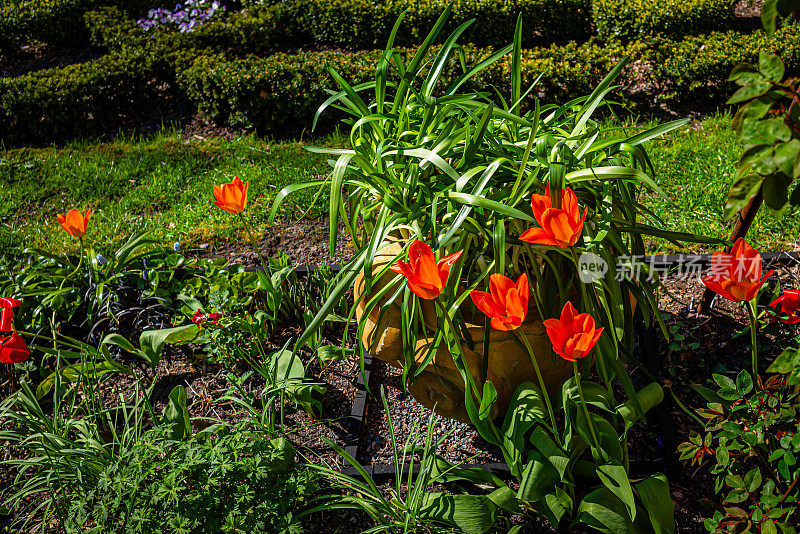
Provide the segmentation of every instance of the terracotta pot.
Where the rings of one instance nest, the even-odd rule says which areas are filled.
[[[432,409],[436,404],[436,412],[442,416],[470,423],[464,404],[464,384],[448,348],[442,342],[431,362],[409,387],[410,392],[421,404]],[[487,376],[498,392],[498,398],[492,412],[493,417],[504,417],[511,396],[519,384],[528,381],[538,383],[529,353],[513,333],[492,330],[489,339],[489,360]],[[362,340],[365,347],[373,356],[401,369],[403,363],[400,304],[394,303],[381,315],[381,308],[389,299],[384,297],[367,317]],[[534,308],[530,308],[528,316],[521,328],[532,347],[550,395],[554,394],[572,373],[570,364],[554,356],[544,327]],[[483,356],[484,338],[483,318],[467,298],[462,310],[474,346],[471,350],[466,343],[461,343],[467,364],[474,379],[478,384]],[[416,341],[415,360],[420,364],[424,359],[436,328],[436,311],[432,301],[422,301],[422,312],[428,331],[428,338]],[[401,244],[391,243],[374,258],[373,275],[377,275],[402,249]],[[390,271],[379,279],[373,279],[371,294],[375,294],[398,275]],[[359,275],[355,282],[356,300],[365,290],[363,276]],[[359,322],[364,314],[364,306],[369,298],[359,300],[356,313]]]

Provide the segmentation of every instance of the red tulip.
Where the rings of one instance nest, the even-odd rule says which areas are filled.
[[[780,322],[787,324],[800,324],[800,290],[785,290],[780,296],[770,303],[770,307],[780,308],[778,311],[789,316],[788,318],[779,319]]]
[[[744,238],[739,238],[732,248],[730,254],[718,251],[713,254],[711,262],[711,275],[702,278],[703,283],[713,291],[727,299],[736,302],[749,301],[756,297],[759,290],[774,271],[768,271],[762,278],[762,260],[760,254],[748,244]]]
[[[544,321],[546,332],[553,346],[553,350],[565,360],[574,362],[588,354],[598,341],[604,328],[595,329],[595,319],[589,313],[578,313],[571,302],[567,302],[562,311],[559,319],[550,318]]]
[[[0,297],[0,332],[10,332],[14,330],[13,321],[13,308],[17,307],[21,305],[21,300],[4,297]]]
[[[27,345],[21,336],[17,332],[5,337],[0,337],[0,363],[8,364],[24,362],[29,358],[30,351]]]
[[[440,294],[446,283],[451,266],[459,259],[464,250],[456,252],[444,257],[437,263],[430,246],[423,242],[416,240],[411,243],[409,250],[409,262],[399,261],[390,267],[391,270],[406,277],[408,289],[423,299],[434,299]]]
[[[62,214],[58,214],[57,217],[59,222],[66,232],[76,238],[82,238],[87,233],[88,223],[91,213],[91,209],[87,209],[86,214],[81,214],[77,209],[71,209],[66,215]]]
[[[476,307],[491,319],[490,326],[496,330],[509,331],[520,327],[527,313],[529,296],[529,283],[526,274],[522,274],[516,283],[504,275],[497,273],[491,275],[489,283],[490,293],[476,290],[471,291],[470,296]]]
[[[238,177],[234,177],[233,182],[213,187],[213,193],[216,199],[215,204],[223,210],[234,215],[238,215],[245,209],[248,198],[248,190],[249,182],[243,183]]]
[[[531,201],[533,214],[540,227],[527,229],[520,237],[521,241],[542,245],[553,245],[563,248],[573,246],[581,235],[588,208],[585,208],[582,216],[580,215],[577,197],[570,188],[563,188],[562,208],[553,208],[549,183],[545,191],[545,195],[534,194]]]

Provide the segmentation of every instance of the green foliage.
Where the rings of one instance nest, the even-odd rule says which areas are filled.
[[[452,2],[452,15],[442,31],[448,34],[466,21],[474,18],[480,21],[466,32],[463,40],[477,45],[499,46],[511,41],[517,16],[522,15],[526,30],[523,39],[523,43],[562,41],[588,36],[589,1],[585,0],[478,0],[426,0],[418,3],[405,0],[389,0],[381,3],[368,0],[312,0],[307,1],[286,2],[297,14],[297,19],[315,41],[350,49],[369,49],[380,46],[388,40],[396,20],[404,12],[404,24],[395,41],[397,46],[413,46],[421,43],[446,7]]]
[[[27,141],[42,142],[42,131],[51,139],[66,136],[84,136],[114,124],[119,124],[119,115],[140,109],[159,94],[153,81],[157,76],[157,63],[143,50],[127,50],[122,53],[110,54],[86,63],[36,71],[14,78],[0,78],[0,129],[3,141],[19,143]]]
[[[106,259],[95,253],[93,249],[82,250],[79,256],[57,256],[38,249],[29,250],[34,260],[7,271],[0,279],[0,294],[15,295],[23,301],[17,317],[17,326],[22,330],[50,338],[57,332],[68,333],[74,336],[99,341],[103,333],[134,309],[141,306],[151,297],[174,298],[172,283],[183,261],[182,256],[152,245],[153,241],[142,234],[133,236]]]
[[[189,32],[182,33],[177,31],[157,30],[144,31],[120,7],[110,6],[87,12],[84,17],[93,44],[114,50],[129,47],[144,47],[173,53],[183,50],[212,51],[227,51],[234,54],[251,53],[261,54],[288,47],[300,42],[300,29],[290,12],[280,6],[256,8],[241,12],[236,12],[204,24]]]
[[[705,526],[709,532],[728,533],[753,531],[794,534],[798,518],[800,467],[796,459],[800,454],[800,395],[795,383],[799,368],[796,353],[787,351],[766,371],[779,373],[756,385],[748,371],[741,371],[735,379],[715,373],[714,378],[718,391],[697,388],[709,403],[707,407],[696,412],[706,420],[704,436],[692,431],[689,441],[679,445],[680,457],[700,466],[707,457],[712,459],[710,471],[716,478],[715,490],[723,497],[721,510],[715,511],[713,517],[706,519]]]
[[[236,427],[219,427],[200,433],[185,441],[174,442],[161,431],[150,431],[132,445],[124,449],[98,474],[96,486],[73,495],[64,527],[67,533],[87,532],[152,533],[238,533],[267,534],[282,532],[300,534],[303,530],[296,515],[315,488],[313,472],[294,464],[294,452],[287,440],[269,438],[243,424]]]
[[[733,86],[725,83],[734,66],[743,62],[758,63],[759,52],[765,52],[780,56],[789,70],[800,68],[800,25],[793,25],[783,28],[770,37],[760,31],[749,34],[743,34],[736,32],[717,32],[695,37],[688,37],[681,41],[664,41],[657,49],[654,73],[656,79],[665,81],[672,92],[670,96],[680,95],[683,99],[697,99],[719,103],[727,99]]]
[[[325,65],[331,66],[353,86],[374,78],[374,68],[382,52],[374,51],[353,53],[325,51],[292,55],[280,53],[266,58],[249,57],[230,61],[220,55],[201,57],[187,70],[179,74],[179,83],[191,100],[197,102],[199,109],[213,118],[239,126],[254,127],[258,132],[297,131],[310,125],[319,103],[329,96],[326,90],[336,87]],[[522,84],[527,87],[542,75],[534,93],[543,94],[550,100],[573,97],[589,92],[625,53],[638,48],[604,47],[591,41],[582,45],[571,43],[566,45],[524,50],[522,54]],[[493,86],[504,91],[510,67],[510,58],[505,58],[477,74],[466,83],[464,89],[484,91]],[[437,93],[462,73],[458,57],[450,57],[440,77]],[[468,47],[464,49],[466,65],[473,66],[491,55],[492,50]],[[407,61],[414,53],[415,49],[400,49],[400,56]],[[327,125],[335,118],[326,114],[323,119]],[[396,73],[392,68],[389,79],[396,79]]]
[[[88,9],[98,4],[99,0],[29,0],[0,5],[0,49],[32,40],[38,40],[56,44],[78,45],[86,42],[87,35],[82,22],[82,15]]]
[[[598,34],[601,38],[611,40],[620,39],[625,41],[646,38],[659,34],[673,38],[729,28],[734,18],[735,0],[592,0],[592,16]]]
[[[726,217],[731,218],[760,192],[767,207],[780,213],[790,204],[800,207],[800,194],[791,192],[791,184],[800,174],[800,109],[793,100],[799,86],[794,78],[784,79],[785,65],[778,56],[761,52],[758,64],[741,63],[734,68],[730,76],[741,88],[729,99],[728,104],[744,103],[734,116],[733,127],[744,143],[745,149],[740,159],[734,183],[730,190],[725,210]]]
[[[420,532],[482,534],[490,530],[498,518],[498,512],[502,509],[512,513],[521,512],[515,501],[513,491],[502,481],[488,472],[475,468],[465,469],[446,461],[436,453],[437,448],[454,430],[449,430],[434,438],[439,419],[433,414],[424,428],[419,420],[415,420],[404,443],[397,441],[384,389],[381,387],[381,398],[388,422],[395,471],[394,484],[387,488],[380,488],[362,465],[339,446],[324,438],[327,443],[358,471],[363,481],[322,465],[312,466],[345,495],[329,492],[316,500],[318,505],[307,513],[332,509],[359,509],[370,517],[376,531],[397,533]],[[431,491],[445,484],[459,482],[496,486],[496,490],[488,494]]]

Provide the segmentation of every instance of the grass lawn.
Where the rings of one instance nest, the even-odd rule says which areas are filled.
[[[184,141],[178,132],[167,132],[143,141],[122,140],[101,144],[78,143],[61,148],[11,149],[0,156],[0,251],[18,251],[25,247],[39,247],[55,253],[77,245],[61,230],[55,216],[73,207],[93,209],[90,235],[100,252],[136,232],[148,230],[167,245],[175,241],[197,244],[211,240],[242,239],[236,220],[212,205],[211,187],[237,176],[250,183],[250,205],[247,212],[261,232],[268,232],[267,213],[276,192],[286,185],[322,175],[329,171],[324,157],[303,151],[303,141],[275,143],[246,136],[230,142],[221,139]],[[706,119],[696,128],[687,128],[663,140],[650,142],[650,154],[657,171],[656,179],[673,202],[648,195],[641,200],[658,215],[673,229],[727,238],[730,224],[721,221],[721,209],[742,147],[729,128],[730,116],[720,115]],[[790,250],[798,248],[800,218],[796,211],[780,218],[763,208],[750,233],[751,243],[765,250]],[[294,219],[307,210],[310,216],[322,214],[328,207],[321,201],[309,209],[315,190],[310,189],[292,195],[283,205],[281,217]],[[344,138],[333,135],[312,141],[318,145],[335,146],[343,144]],[[655,242],[649,243],[652,252],[672,251],[671,245]]]

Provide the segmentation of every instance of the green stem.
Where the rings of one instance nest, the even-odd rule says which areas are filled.
[[[250,240],[251,244],[257,253],[261,263],[262,269],[265,274],[269,274],[268,266],[259,248],[253,235],[252,230],[249,224],[241,212],[239,216],[243,224],[245,230]]]
[[[548,392],[535,355],[530,345],[526,335],[519,328],[512,331],[523,343],[529,355],[535,371],[539,384],[548,412],[552,426],[554,432],[557,431],[557,427],[554,413]]]
[[[587,422],[591,433],[595,448],[600,451],[599,443],[588,409],[583,393],[580,378],[580,373],[577,366],[577,362],[573,362],[573,369],[576,380],[576,384],[579,394],[580,399]]]
[[[757,337],[758,323],[756,297],[746,304],[750,321],[751,346],[752,348],[752,362],[753,380],[756,388],[758,381],[758,352]]]
[[[80,250],[79,257],[79,261],[75,269],[66,277],[62,281],[59,287],[59,290],[63,289],[65,282],[78,273],[82,265],[84,253],[84,249],[83,238],[81,237],[79,238]]]

